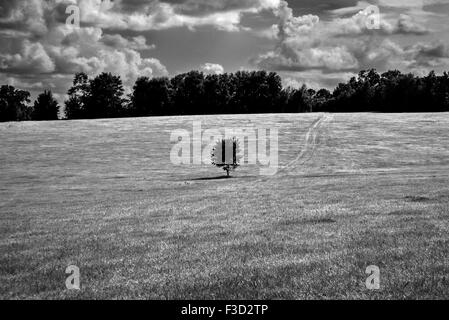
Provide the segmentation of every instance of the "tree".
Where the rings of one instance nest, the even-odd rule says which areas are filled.
[[[222,139],[217,141],[213,149],[212,148],[211,161],[212,165],[216,166],[223,169],[227,173],[227,177],[230,177],[230,172],[236,169],[240,165],[239,163],[241,158],[240,151],[239,141],[235,137],[231,139]]]
[[[229,78],[228,74],[224,74],[220,75],[213,74],[206,76],[204,83],[204,96],[205,107],[210,111],[208,112],[216,114],[221,113],[228,113],[228,106],[231,98],[231,94]],[[207,112],[206,108],[203,112]]]
[[[265,99],[266,111],[272,113],[281,112],[282,106],[280,105],[282,89],[283,89],[282,83],[282,79],[277,73],[271,72],[266,76],[265,80],[267,84],[268,89],[266,94],[263,98]]]
[[[66,110],[65,110],[67,119],[85,119],[108,118],[128,116],[126,100],[123,96],[124,90],[120,76],[115,76],[110,73],[103,73],[90,80],[86,74],[79,73],[75,75],[72,87],[68,90],[69,99],[65,102]]]
[[[30,102],[30,94],[29,92],[16,89],[12,86],[7,85],[3,85],[0,89],[0,122],[11,121],[18,121],[29,120],[31,113],[31,109],[28,105]]]
[[[171,81],[171,85],[173,88],[173,96],[174,110],[176,110],[177,114],[186,115],[205,114],[204,89],[204,73],[196,71],[191,71],[191,72],[175,76]]]
[[[65,114],[67,119],[82,119],[88,117],[87,105],[90,97],[90,88],[88,76],[84,73],[77,73],[74,78],[72,87],[68,91],[69,99],[65,103]]]
[[[170,80],[167,78],[154,78],[150,79],[146,77],[140,77],[135,83],[131,97],[131,111],[133,116],[157,116],[170,114],[171,110],[171,100],[172,90]]]
[[[54,98],[51,91],[43,91],[45,92],[40,94],[34,104],[34,109],[32,113],[32,120],[58,120],[59,107],[58,103]]]
[[[313,108],[312,104],[313,96],[311,97],[308,90],[307,86],[304,85],[298,89],[296,89],[289,87],[282,91],[282,96],[280,104],[281,104],[281,108],[282,112],[291,113],[298,113],[311,112]]]
[[[120,76],[115,76],[110,73],[102,73],[89,82],[89,94],[87,101],[87,118],[109,118],[120,117],[126,115],[124,105],[125,101],[123,97],[124,90]]]
[[[328,110],[328,104],[332,96],[332,94],[326,89],[320,89],[314,94],[313,99],[313,107],[312,107],[315,112],[326,111]]]

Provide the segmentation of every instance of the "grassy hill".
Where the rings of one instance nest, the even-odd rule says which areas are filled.
[[[0,298],[71,298],[231,299],[392,298],[448,298],[449,292],[449,114],[319,114],[176,117],[59,122],[0,123]],[[193,120],[201,120],[204,128],[255,126],[279,128],[279,173],[272,177],[262,177],[256,166],[243,166],[234,173],[232,179],[214,179],[224,173],[211,166],[173,166],[170,161],[170,132],[181,127],[191,131]],[[81,291],[65,290],[65,268],[77,264],[81,273]],[[376,264],[380,269],[381,290],[371,291],[365,288],[365,268]]]

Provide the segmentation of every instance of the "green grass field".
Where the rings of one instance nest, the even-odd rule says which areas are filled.
[[[9,299],[379,299],[449,298],[449,114],[309,114],[278,115],[178,117],[59,122],[0,123],[0,298]],[[280,172],[273,177],[262,177],[256,166],[243,166],[236,171],[231,179],[213,179],[225,173],[211,166],[173,166],[170,161],[170,131],[179,128],[192,129],[192,120],[201,120],[204,128],[248,126],[250,120],[256,126],[278,127]],[[65,268],[77,264],[81,273],[81,291],[70,291],[65,288]],[[367,290],[365,268],[376,264],[380,269],[380,290]]]

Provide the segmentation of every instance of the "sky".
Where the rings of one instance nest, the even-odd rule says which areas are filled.
[[[208,74],[249,70],[263,70],[279,72],[286,86],[298,87],[304,84],[314,88],[331,88],[355,75],[361,70],[375,68],[380,72],[392,69],[423,75],[434,69],[438,74],[449,69],[449,0],[373,0],[367,1],[345,0],[102,0],[0,0],[0,85],[9,84],[32,93],[33,98],[44,90],[51,90],[61,103],[64,99],[76,72],[84,72],[92,77],[102,72],[110,72],[120,75],[127,90],[131,89],[138,76],[154,77],[169,76],[192,70],[201,70]]]

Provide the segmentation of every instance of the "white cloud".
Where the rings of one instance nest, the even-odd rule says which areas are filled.
[[[224,68],[220,64],[206,63],[200,67],[200,70],[207,74],[223,74],[224,72]]]
[[[64,37],[61,42],[66,46],[61,46],[55,45],[51,46],[51,53],[54,60],[58,62],[59,72],[64,73],[73,73],[82,71],[91,74],[97,74],[103,72],[111,72],[120,75],[124,81],[131,85],[139,75],[151,76],[164,76],[168,74],[166,69],[157,58],[143,58],[139,50],[147,49],[151,48],[143,37],[134,37],[131,39],[126,39],[119,35],[104,35],[100,28],[92,27],[75,30]]]
[[[67,90],[70,85],[73,74],[77,72],[85,72],[92,76],[102,72],[111,72],[121,76],[126,87],[131,87],[138,76],[143,75],[151,77],[169,75],[166,67],[156,58],[144,56],[142,51],[151,49],[155,46],[147,44],[146,38],[142,36],[134,36],[126,37],[121,34],[104,33],[102,28],[94,25],[83,25],[79,28],[74,28],[61,23],[54,23],[58,12],[57,5],[62,3],[66,4],[70,1],[41,1],[33,0],[9,3],[7,7],[1,6],[2,13],[0,20],[0,24],[6,27],[7,32],[0,33],[0,40],[2,44],[0,51],[0,70],[3,79],[15,79],[16,83],[32,83],[44,85],[48,88],[54,87],[58,90]],[[105,16],[110,7],[95,7],[96,1],[81,0],[79,5],[85,9],[94,9],[94,13]],[[38,89],[37,85],[26,85],[30,90]],[[61,96],[65,92],[57,91]]]
[[[401,68],[405,70],[410,70],[414,64],[423,62],[417,59],[418,53],[405,50],[386,35],[405,34],[422,35],[429,31],[411,17],[404,14],[381,16],[381,22],[379,30],[372,30],[367,27],[367,15],[366,11],[360,11],[348,17],[332,16],[330,20],[322,21],[317,17],[312,15],[294,16],[292,10],[286,1],[282,1],[279,7],[274,12],[278,19],[278,31],[277,43],[274,49],[252,58],[250,62],[257,67],[284,73],[289,72],[305,73],[314,70],[316,78],[318,72],[330,74],[354,73],[362,69],[375,68],[379,70]],[[360,2],[355,8],[361,7]]]
[[[107,34],[102,36],[101,41],[108,46],[119,49],[129,48],[135,50],[150,50],[155,48],[155,45],[148,45],[146,42],[146,38],[142,36],[137,36],[130,39],[125,38],[119,34]]]
[[[143,31],[146,30],[159,30],[177,27],[186,27],[192,29],[202,26],[213,26],[220,30],[231,31],[236,31],[240,30],[240,25],[241,15],[247,13],[256,13],[262,10],[277,8],[281,0],[248,0],[244,1],[238,6],[239,2],[232,1],[221,3],[224,0],[192,1],[187,1],[180,4],[178,0],[173,4],[164,2],[154,1],[136,3],[135,11],[125,12],[119,10],[115,10],[115,6],[108,10],[101,6],[101,1],[97,0],[79,0],[79,5],[81,12],[81,21],[86,23],[93,24],[102,28],[111,29]],[[122,7],[127,4],[123,1],[119,1],[117,7]],[[184,13],[184,11],[191,11],[197,13],[191,15]],[[198,8],[207,8],[202,12]]]

